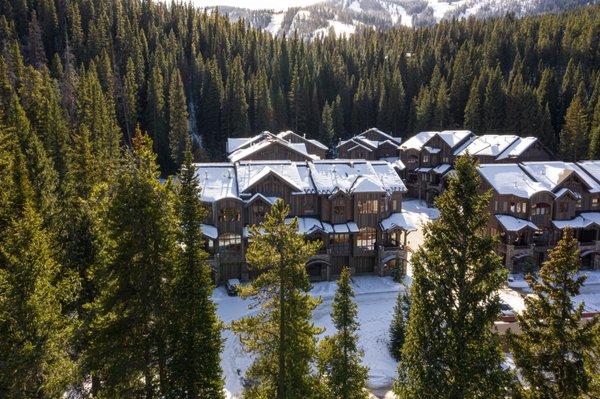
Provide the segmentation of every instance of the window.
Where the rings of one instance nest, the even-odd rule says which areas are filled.
[[[576,203],[576,209],[581,209],[582,207],[582,200],[580,199],[578,199]]]
[[[448,162],[449,164],[449,158],[448,156],[444,156],[442,159],[442,162],[447,164]]]
[[[510,211],[511,213],[515,213],[516,211],[516,203],[512,202],[510,204]],[[519,208],[520,210],[520,205]]]
[[[591,206],[594,208],[599,207],[600,205],[600,198],[592,198]]]
[[[496,199],[494,202],[494,211],[497,212],[499,211],[499,203]]]
[[[256,204],[254,207],[254,218],[260,221],[262,221],[266,213],[266,207],[262,204]]]
[[[227,222],[231,222],[240,221],[240,214],[239,210],[231,208],[222,208],[219,212],[218,220],[220,221]]]
[[[359,214],[370,214],[377,213],[378,211],[378,200],[367,200],[363,201],[358,201],[358,210]]]
[[[516,203],[516,212],[519,213],[524,213],[526,212],[527,204],[525,203]],[[511,211],[514,212],[513,209],[514,203],[511,203]]]
[[[349,243],[350,239],[350,238],[349,234],[334,234],[332,235],[331,236],[331,245],[334,246],[341,246]]]
[[[388,241],[390,245],[396,247],[401,245],[400,240],[400,232],[398,231],[394,231],[396,232],[389,233],[388,236]]]
[[[397,205],[398,203],[396,199],[392,199],[392,211],[397,211]]]
[[[344,206],[342,205],[334,205],[333,207],[334,215],[339,216],[343,216],[345,212],[344,211]]]
[[[507,212],[508,208],[508,202],[506,201],[502,201],[502,210],[504,213]]]
[[[539,204],[535,205],[535,203],[532,207],[532,211],[534,215],[545,215],[549,213],[549,206],[545,204]]]
[[[241,236],[236,234],[227,233],[220,236],[219,237],[219,247],[223,249],[231,250],[235,250],[240,244],[241,246]]]
[[[408,159],[408,163],[411,164],[417,163],[418,162],[418,158],[414,156],[410,156]]]
[[[375,229],[370,227],[361,228],[357,236],[357,247],[361,249],[370,251],[375,249],[376,233]]]
[[[428,155],[424,155],[423,157],[423,161],[424,163],[428,163],[429,161],[429,157]]]
[[[559,205],[559,211],[562,212],[568,212],[569,208],[568,203],[566,202],[560,202]]]
[[[310,214],[314,213],[313,204],[313,199],[310,197],[305,195],[303,198],[302,203],[302,210],[304,214]]]
[[[387,212],[388,208],[388,204],[385,198],[382,198],[381,208],[382,212]]]

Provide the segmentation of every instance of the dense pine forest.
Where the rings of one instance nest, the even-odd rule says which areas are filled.
[[[123,0],[31,1],[1,1],[0,38],[2,45],[2,78],[8,92],[13,93],[58,170],[63,170],[71,133],[87,124],[111,141],[129,143],[137,124],[152,136],[162,171],[173,172],[181,160],[183,139],[189,127],[195,138],[195,148],[203,148],[207,158],[222,159],[226,137],[243,136],[265,130],[291,129],[329,144],[374,125],[404,138],[419,130],[465,127],[477,133],[506,132],[540,137],[549,148],[561,151],[566,159],[598,157],[599,96],[600,7],[587,7],[573,12],[520,19],[509,17],[484,22],[475,20],[443,22],[433,27],[417,29],[402,28],[381,32],[366,30],[348,38],[327,37],[306,42],[298,37],[278,37],[247,27],[243,21],[232,23],[216,12],[210,14],[187,5]],[[87,101],[96,111],[87,116],[77,110]]]
[[[224,385],[220,363],[222,326],[211,298],[213,285],[198,227],[204,216],[191,161],[202,159],[223,160],[225,139],[267,130],[291,129],[331,144],[373,125],[404,138],[419,130],[465,127],[478,133],[505,132],[536,136],[567,160],[600,156],[600,5],[562,14],[516,19],[510,16],[485,22],[473,20],[444,22],[430,28],[362,31],[348,38],[325,37],[307,42],[299,37],[277,37],[187,5],[135,0],[0,0],[0,341],[0,398],[94,397],[99,398],[222,398]],[[489,332],[499,308],[494,294],[505,274],[497,258],[490,259],[491,241],[480,237],[485,197],[480,195],[475,165],[465,159],[439,204],[442,220],[425,233],[428,242],[416,258],[422,270],[415,280],[410,311],[397,321],[402,338],[393,345],[401,366],[396,392],[404,398],[506,397],[514,381],[501,367],[502,355],[497,337]],[[347,277],[340,286],[333,313],[337,334],[319,344],[310,316],[318,301],[310,296],[304,260],[314,249],[284,218],[289,212],[280,201],[264,226],[271,240],[253,239],[251,264],[259,270],[272,266],[272,259],[280,259],[279,272],[261,274],[241,295],[257,297],[260,313],[231,326],[256,359],[245,398],[302,398],[363,397],[366,371],[356,344],[356,313]],[[592,326],[579,329],[581,314],[570,301],[583,281],[573,279],[579,265],[569,234],[540,278],[540,303],[522,317],[533,334],[562,343],[566,337],[533,321],[561,314],[569,315],[567,349],[546,354],[536,342],[514,338],[516,364],[530,387],[539,388],[540,397],[573,397],[568,393],[598,391],[598,353],[592,353]],[[465,260],[450,250],[454,233],[474,242],[477,251],[468,255],[484,285],[471,287],[457,311],[449,307],[435,320],[427,311],[443,307],[428,300],[447,288],[446,281],[463,288]],[[471,317],[480,322],[474,332],[464,328],[446,329],[453,321]],[[473,206],[469,228],[460,229],[464,202]],[[459,369],[466,347],[473,367]],[[555,310],[545,298],[563,295]],[[274,358],[282,365],[290,358],[292,367],[274,368]],[[573,376],[571,386],[560,381],[563,375]],[[438,367],[432,371],[415,367],[422,364]],[[431,336],[440,338],[433,346],[426,343]],[[560,284],[571,286],[568,291],[555,289]],[[158,178],[178,173],[176,180]],[[451,391],[448,381],[461,381]]]

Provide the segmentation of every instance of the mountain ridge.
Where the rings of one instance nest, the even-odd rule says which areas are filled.
[[[451,1],[433,0],[324,0],[326,1],[303,7],[291,7],[283,11],[267,10],[253,10],[227,6],[205,7],[210,10],[218,8],[220,12],[228,14],[232,20],[244,19],[253,27],[266,30],[276,35],[284,34],[289,35],[297,31],[299,35],[310,39],[320,35],[326,35],[333,31],[337,35],[350,35],[363,27],[379,29],[386,29],[402,26],[412,27],[429,26],[446,19],[473,17],[483,19],[497,17],[512,13],[517,17],[559,12],[595,3],[599,0],[455,0]]]

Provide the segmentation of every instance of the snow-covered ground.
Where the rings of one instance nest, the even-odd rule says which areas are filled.
[[[358,319],[361,326],[359,334],[359,345],[364,349],[364,364],[369,365],[369,386],[374,389],[379,389],[389,387],[396,375],[396,361],[389,355],[388,344],[389,326],[391,322],[394,307],[399,290],[403,289],[403,285],[395,282],[389,277],[382,278],[374,276],[357,276],[352,279],[356,295],[355,299],[358,306]],[[225,343],[221,362],[226,381],[226,388],[233,399],[238,397],[242,390],[242,377],[252,361],[252,357],[244,351],[238,339],[231,331],[226,329],[223,333]],[[336,282],[320,282],[314,284],[311,294],[322,298],[322,304],[315,310],[313,319],[316,326],[325,328],[324,335],[329,335],[335,332],[330,316],[332,303],[336,287]],[[255,310],[249,308],[250,300],[244,300],[238,297],[229,297],[223,287],[218,287],[213,294],[213,299],[218,307],[218,312],[223,322],[227,323],[247,315],[251,315]]]
[[[369,367],[369,387],[383,396],[396,376],[396,361],[388,354],[389,328],[398,292],[405,287],[388,277],[381,278],[376,276],[356,276],[352,279],[358,307],[358,318],[360,323],[359,344],[364,351],[364,364]],[[253,358],[244,351],[237,337],[230,330],[225,329],[222,334],[225,341],[221,363],[226,381],[226,388],[231,398],[238,398],[242,391],[242,379]],[[252,314],[256,310],[248,308],[252,301],[228,296],[223,286],[214,290],[213,299],[217,305],[219,317],[226,324],[245,316]],[[315,310],[313,319],[316,326],[325,328],[324,336],[335,332],[330,316],[332,302],[335,292],[337,282],[319,282],[314,284],[311,294],[322,298],[322,304]],[[438,211],[417,200],[403,201],[403,211],[408,212],[418,229],[409,235],[409,244],[413,250],[421,246],[422,238],[421,227],[431,219],[438,217]],[[410,284],[410,277],[407,277],[405,283]]]
[[[580,295],[574,297],[573,300],[576,304],[584,303],[584,308],[586,312],[600,312],[600,271],[583,271],[578,274],[588,277],[580,291]],[[531,290],[524,278],[523,274],[511,274],[509,280],[509,287],[513,289],[513,293],[519,292],[525,295],[531,293]],[[518,302],[510,303],[517,312],[521,312],[525,306],[521,296],[521,306],[518,305]]]

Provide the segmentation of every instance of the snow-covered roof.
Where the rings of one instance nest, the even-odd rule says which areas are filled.
[[[600,160],[586,160],[588,161],[584,161],[578,162],[579,167],[585,171],[589,175],[595,178],[595,180],[600,181]]]
[[[385,231],[391,231],[399,229],[406,231],[412,231],[417,230],[417,226],[419,225],[420,221],[417,214],[410,212],[401,211],[403,212],[392,213],[388,218],[382,220],[380,223],[381,228]]]
[[[394,144],[397,145],[401,143],[401,138],[393,136],[380,130],[377,128],[373,127],[373,128],[368,129],[356,136],[362,137],[360,136],[365,136],[370,133],[375,133],[381,137],[381,138],[380,142],[390,141]]]
[[[354,222],[346,222],[348,223],[334,224],[333,227],[334,233],[338,234],[349,233],[358,233],[359,231],[358,225]]]
[[[493,187],[495,191],[502,195],[507,195],[512,194],[522,198],[528,198],[537,193],[543,191],[549,191],[547,187],[535,180],[522,169],[519,164],[483,164],[479,166],[479,172],[486,181]]]
[[[308,163],[316,191],[321,194],[331,194],[339,190],[346,192],[356,192],[357,189],[364,193],[366,189],[382,192],[406,191],[406,187],[392,166],[387,161],[325,160]]]
[[[328,150],[328,147],[323,144],[317,140],[315,139],[308,139],[304,136],[302,134],[302,136],[290,130],[286,131],[283,131],[277,134],[277,137],[284,139],[285,139],[290,136],[293,136],[305,142],[308,142],[324,150]]]
[[[538,227],[533,223],[527,220],[518,218],[508,215],[495,214],[495,216],[499,223],[503,226],[506,231],[513,232],[519,232],[524,229],[529,228],[529,229],[538,230]]]
[[[487,156],[498,157],[520,140],[519,136],[513,135],[501,135],[489,134],[477,137],[460,146],[455,152],[454,155],[459,156],[464,155],[468,152],[470,155],[477,156]]]
[[[436,154],[440,152],[441,150],[442,149],[428,146],[424,146],[424,149],[428,152],[432,154]]]
[[[250,138],[229,138],[227,139],[226,150],[227,154],[229,154],[242,146],[250,140],[252,139]]]
[[[218,232],[217,228],[211,225],[206,224],[202,224],[200,225],[201,231],[201,233],[205,236],[212,239],[217,239],[218,237]]]
[[[300,234],[307,235],[317,232],[321,232],[329,234],[334,232],[332,225],[328,223],[319,220],[315,218],[307,217],[298,217],[298,231]],[[286,224],[290,224],[294,218],[286,218],[285,221]]]
[[[229,163],[199,163],[194,165],[196,169],[196,175],[198,179],[201,190],[200,196],[202,201],[209,202],[214,202],[224,198],[238,198],[238,190],[235,167]]]
[[[499,155],[497,156],[496,160],[502,160],[512,158],[516,158],[522,154],[530,147],[538,141],[538,139],[534,137],[520,137],[515,141]]]
[[[379,159],[381,161],[385,161],[389,163],[395,168],[399,170],[403,170],[406,168],[405,164],[401,161],[399,157],[384,157]]]
[[[246,200],[245,201],[246,206],[248,206],[258,199],[261,199],[267,203],[273,205],[279,198],[280,197],[266,196],[260,193],[256,193],[250,198]]]
[[[469,136],[473,134],[470,130],[445,130],[438,133],[438,136],[447,143],[450,148],[453,148]]]
[[[541,162],[525,162],[521,164],[524,170],[532,176],[549,190],[554,191],[571,173],[575,173],[588,187],[591,193],[595,193],[600,192],[600,182],[582,169],[576,164],[571,162],[555,161],[545,161]]]
[[[439,132],[429,131],[427,132],[422,132],[418,133],[406,141],[402,144],[401,144],[400,148],[405,150],[408,149],[416,149],[420,150],[425,144],[427,142]]]
[[[452,168],[453,167],[449,164],[441,164],[431,170],[431,172],[442,175]]]
[[[298,164],[290,161],[247,161],[236,164],[239,192],[242,193],[246,191],[265,177],[270,174],[274,175],[281,179],[287,183],[298,192],[307,192],[313,189],[312,184],[300,175]]]
[[[574,218],[570,220],[553,220],[552,222],[557,228],[562,229],[567,228],[578,229],[585,229],[593,226],[600,227],[600,212],[585,212],[580,214]]]

